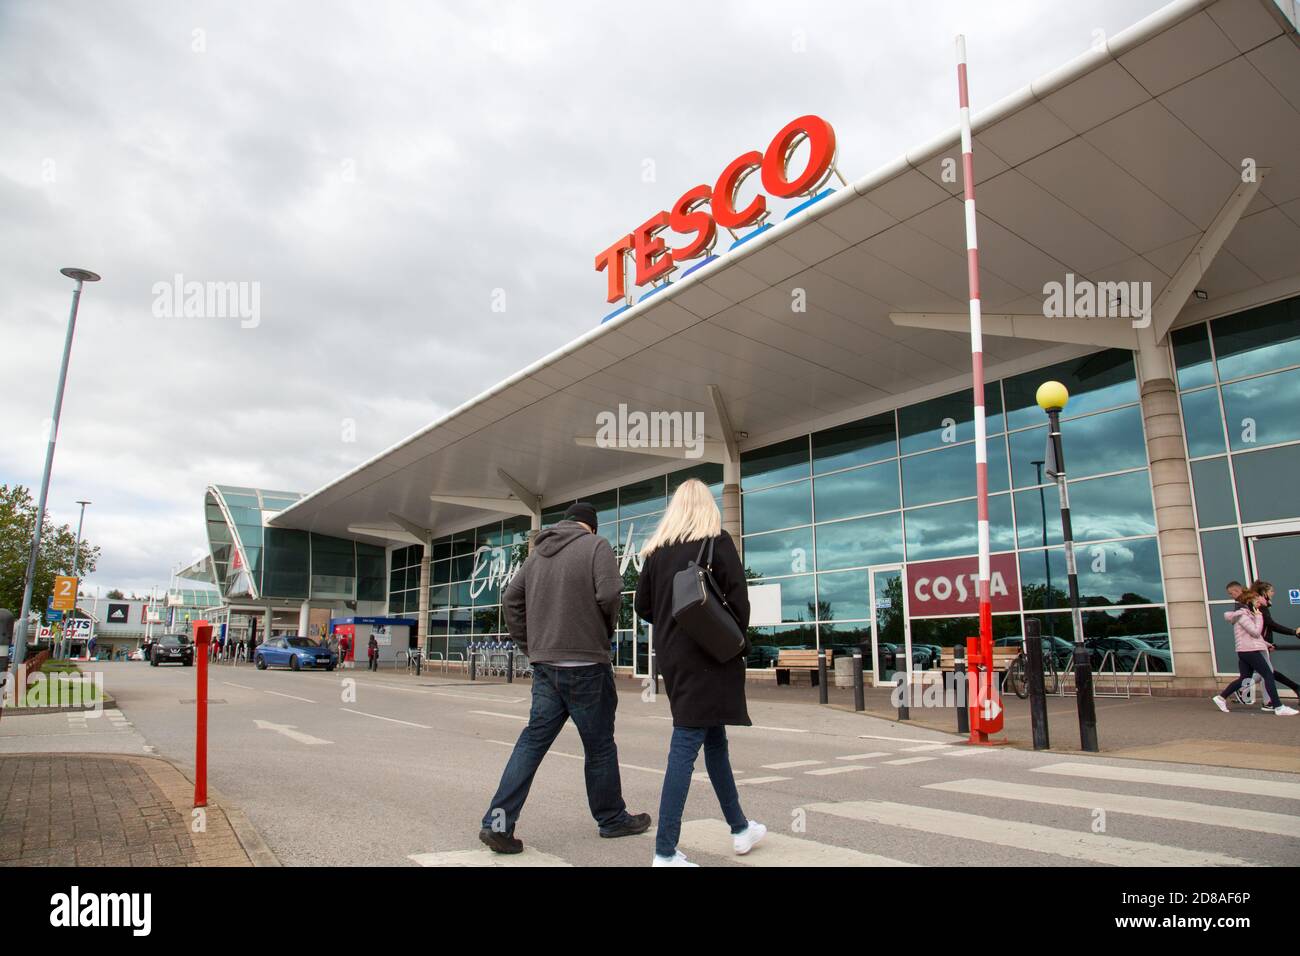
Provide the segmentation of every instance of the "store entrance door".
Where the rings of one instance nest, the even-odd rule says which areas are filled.
[[[633,673],[636,678],[647,678],[651,676],[651,658],[653,650],[652,625],[641,620],[638,615],[633,614],[634,621],[633,644]]]
[[[1300,522],[1286,522],[1246,529],[1252,580],[1265,580],[1274,586],[1271,614],[1278,624],[1292,630],[1300,626]],[[1278,634],[1274,634],[1266,638],[1279,649],[1272,654],[1275,668],[1283,673],[1293,677],[1300,672],[1300,652],[1297,641]]]
[[[898,671],[909,672],[911,668],[911,641],[908,623],[907,598],[903,567],[895,566],[871,568],[870,572],[871,592],[874,625],[872,633],[873,658],[871,665],[874,686],[893,682]]]

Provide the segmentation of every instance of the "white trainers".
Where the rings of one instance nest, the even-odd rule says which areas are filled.
[[[1278,716],[1294,716],[1300,713],[1300,711],[1287,705],[1282,705],[1274,708],[1273,713]]]
[[[763,824],[750,820],[746,829],[739,833],[733,835],[733,845],[736,855],[744,855],[750,852],[767,834],[767,828]]]
[[[652,863],[652,867],[693,867],[698,868],[699,865],[688,861],[686,857],[680,851],[676,851],[672,858],[662,857],[656,854]]]
[[[1227,701],[1220,695],[1215,695],[1212,699],[1213,702],[1222,712],[1227,713],[1229,712]]]

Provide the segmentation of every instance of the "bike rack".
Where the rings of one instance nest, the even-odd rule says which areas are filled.
[[[1134,661],[1133,667],[1123,673],[1118,666],[1118,659],[1114,651],[1110,650],[1105,653],[1100,664],[1094,671],[1094,697],[1128,699],[1133,696],[1133,678],[1139,674],[1139,666],[1143,665],[1141,672],[1146,681],[1145,692],[1141,696],[1153,696],[1153,687],[1149,665],[1149,656],[1147,651],[1140,651]],[[1101,678],[1107,674],[1111,677],[1113,690],[1109,692],[1103,692],[1100,688]],[[1106,664],[1109,659],[1112,663],[1111,669],[1107,672]],[[1123,692],[1120,689],[1120,677],[1124,678]]]

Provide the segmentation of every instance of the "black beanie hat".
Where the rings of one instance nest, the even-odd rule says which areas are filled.
[[[579,501],[575,503],[568,508],[564,516],[565,520],[573,520],[581,522],[589,526],[594,533],[598,527],[597,511],[591,503]]]

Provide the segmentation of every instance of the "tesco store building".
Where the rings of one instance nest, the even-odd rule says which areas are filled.
[[[768,619],[754,629],[751,668],[766,670],[781,647],[889,646],[919,669],[977,630],[975,460],[961,149],[956,127],[857,181],[840,178],[831,123],[809,115],[761,142],[596,255],[592,290],[603,289],[614,310],[592,330],[326,486],[264,516],[266,542],[291,532],[312,543],[347,542],[370,563],[382,547],[388,584],[382,613],[414,620],[426,650],[454,658],[470,641],[503,633],[500,594],[530,538],[578,498],[592,501],[621,562],[628,594],[611,651],[618,668],[647,673],[650,637],[630,609],[639,548],[682,479],[699,475],[713,488],[755,584],[770,585]],[[973,118],[982,296],[995,639],[1016,640],[1029,616],[1042,620],[1042,633],[1072,640],[1058,499],[1045,474],[1046,417],[1034,402],[1039,384],[1055,378],[1071,391],[1062,422],[1086,638],[1118,668],[1148,670],[1157,692],[1200,692],[1236,671],[1231,632],[1222,619],[1226,581],[1265,578],[1277,586],[1276,619],[1300,627],[1300,52],[1292,0],[1180,0]],[[1278,650],[1278,669],[1300,672],[1300,651]],[[330,600],[347,597],[345,566],[330,578]]]

